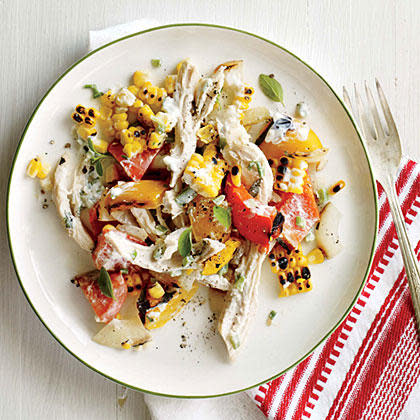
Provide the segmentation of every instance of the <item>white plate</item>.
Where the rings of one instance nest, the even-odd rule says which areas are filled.
[[[341,101],[329,86],[315,71],[289,52],[270,42],[250,34],[226,28],[202,25],[174,25],[143,32],[112,43],[88,55],[73,66],[56,82],[39,104],[27,126],[17,151],[10,181],[8,201],[8,222],[10,245],[18,277],[29,302],[45,326],[62,345],[83,363],[111,379],[143,391],[182,397],[213,396],[240,391],[278,376],[310,354],[334,329],[350,309],[360,291],[369,268],[376,236],[377,214],[376,190],[366,153],[354,124]],[[177,319],[158,331],[153,331],[154,344],[137,352],[109,349],[91,341],[92,335],[99,329],[89,304],[80,291],[69,282],[72,276],[92,266],[90,258],[67,237],[51,204],[45,211],[41,208],[43,199],[37,183],[25,176],[26,165],[33,156],[47,151],[47,158],[52,164],[63,151],[64,144],[71,141],[71,111],[77,103],[91,104],[91,91],[82,88],[84,84],[92,82],[103,88],[128,83],[130,75],[137,69],[151,70],[158,82],[180,59],[191,57],[203,73],[230,59],[243,59],[246,79],[256,90],[254,103],[263,103],[267,101],[258,87],[258,75],[273,73],[283,86],[286,107],[292,112],[297,102],[304,100],[311,109],[309,122],[325,146],[332,150],[324,176],[331,181],[345,179],[347,186],[334,200],[344,216],[341,230],[345,249],[337,258],[312,268],[314,288],[310,293],[279,299],[277,281],[266,266],[260,291],[258,312],[241,355],[234,364],[228,362],[223,343],[213,331],[215,322],[208,319],[211,314],[208,304],[191,304]],[[278,312],[277,324],[267,328],[265,323],[268,313],[273,309]],[[150,59],[162,58],[163,67],[152,71]],[[182,335],[186,336],[186,347],[181,349]],[[55,145],[48,144],[53,138]],[[201,292],[205,299],[207,291]]]

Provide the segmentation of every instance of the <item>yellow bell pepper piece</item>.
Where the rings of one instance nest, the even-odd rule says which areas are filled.
[[[206,261],[202,274],[205,275],[210,275],[215,274],[232,259],[235,251],[240,245],[240,241],[233,239],[229,239],[225,244],[225,248],[215,255],[211,257]]]

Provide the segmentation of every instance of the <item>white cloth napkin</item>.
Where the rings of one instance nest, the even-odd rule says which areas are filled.
[[[232,396],[208,399],[181,399],[169,398],[145,394],[144,398],[150,412],[152,420],[164,420],[168,419],[175,420],[220,420],[230,419],[233,420],[258,420],[265,419],[265,417],[252,400],[246,393],[242,393]],[[112,41],[130,34],[144,30],[152,27],[159,26],[159,22],[151,19],[142,19],[95,31],[89,31],[89,51],[93,50]]]

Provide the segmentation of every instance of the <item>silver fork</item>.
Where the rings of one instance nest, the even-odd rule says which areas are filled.
[[[418,262],[408,237],[403,215],[399,204],[395,187],[396,174],[402,158],[402,151],[401,144],[397,129],[384,93],[377,79],[376,84],[378,96],[386,123],[385,126],[382,122],[371,91],[365,81],[365,88],[368,105],[364,105],[355,83],[354,90],[355,102],[352,106],[348,92],[344,86],[343,91],[344,100],[353,113],[367,145],[369,155],[373,164],[374,175],[381,184],[387,195],[401,250],[414,308],[418,332],[420,332],[420,270]]]

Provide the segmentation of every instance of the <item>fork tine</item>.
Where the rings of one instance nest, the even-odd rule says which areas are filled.
[[[371,110],[372,118],[373,116],[374,125],[376,132],[376,137],[377,139],[383,137],[385,135],[381,121],[378,112],[373,96],[369,87],[368,86],[367,82],[365,80],[365,86],[366,94]]]
[[[375,78],[376,85],[382,109],[388,126],[388,130],[390,134],[392,133],[396,133],[397,131],[396,125],[395,123],[386,98],[381,86],[378,80]]]
[[[356,82],[354,85],[354,91],[356,106],[357,113],[354,113],[356,114],[359,121],[359,127],[362,133],[363,137],[367,140],[367,135],[369,132],[369,124],[367,120],[366,119],[366,113],[362,110],[364,109],[362,101],[359,93],[357,89]],[[369,136],[370,139],[373,136]]]
[[[343,99],[345,103],[352,113],[354,117],[356,117],[348,92],[345,86],[343,86]]]

